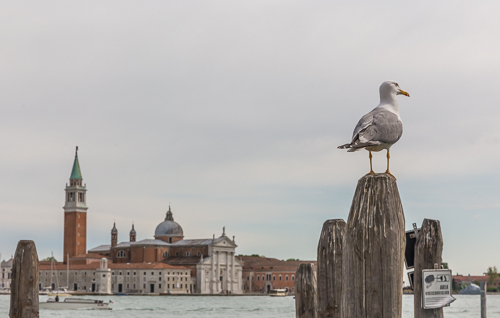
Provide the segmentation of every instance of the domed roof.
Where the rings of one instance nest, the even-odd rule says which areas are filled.
[[[156,237],[167,236],[183,236],[183,231],[181,226],[176,222],[174,222],[173,215],[169,206],[169,209],[166,216],[165,221],[161,223],[156,227],[155,234],[155,239]]]

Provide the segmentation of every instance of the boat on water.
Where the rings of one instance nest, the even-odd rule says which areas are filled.
[[[283,297],[288,295],[288,291],[285,289],[272,289],[271,291],[270,289],[269,295],[272,297]]]
[[[80,298],[67,298],[62,301],[57,301],[53,298],[49,298],[46,302],[40,302],[39,305],[40,308],[54,310],[65,310],[88,309],[95,309],[110,310],[113,309],[109,306],[111,302],[105,302],[101,300],[88,299]]]
[[[62,288],[58,290],[53,290],[47,293],[48,296],[54,296],[65,297],[69,297],[73,295],[64,288]]]
[[[0,288],[0,294],[10,294],[10,289],[8,288]]]
[[[39,290],[39,295],[49,295],[47,294],[51,293],[51,289],[49,288],[45,288],[41,290]]]
[[[459,291],[459,294],[470,295],[480,295],[481,291],[479,286],[473,283],[470,283],[469,285]]]

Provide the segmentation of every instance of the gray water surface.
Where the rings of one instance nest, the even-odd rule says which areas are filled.
[[[113,300],[112,311],[87,310],[65,311],[55,311],[40,309],[40,317],[69,317],[73,318],[88,317],[129,318],[158,318],[162,317],[223,318],[229,317],[236,318],[256,317],[261,318],[295,318],[295,305],[293,297],[243,296],[229,296],[225,297],[219,296],[85,296],[81,298],[101,299],[105,301]],[[478,295],[456,295],[457,300],[444,310],[446,318],[463,318],[480,317],[480,299]],[[500,295],[488,295],[487,301],[488,311],[488,318],[500,318]],[[403,318],[413,318],[413,295],[403,295]],[[0,295],[0,318],[8,317],[10,299],[10,295]],[[41,296],[40,301],[46,301],[47,296]]]

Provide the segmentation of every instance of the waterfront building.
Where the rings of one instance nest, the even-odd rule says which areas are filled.
[[[484,274],[480,276],[476,275],[473,276],[469,275],[453,275],[452,278],[454,280],[457,287],[462,286],[466,286],[472,283],[475,283],[488,282],[489,278],[489,277],[486,273],[482,273]],[[494,288],[500,291],[500,277],[497,277],[493,283],[494,284],[487,284],[488,289],[489,288]]]
[[[11,279],[13,263],[13,259],[12,256],[9,260],[5,261],[1,261],[0,266],[0,288],[4,288],[9,289],[11,285]]]
[[[89,250],[89,257],[99,256],[109,258],[113,264],[131,264],[158,263],[184,267],[190,270],[191,277],[189,293],[214,294],[225,292],[236,293],[242,293],[242,263],[235,258],[235,250],[237,246],[234,240],[227,237],[224,228],[221,236],[210,239],[184,239],[183,228],[173,219],[173,213],[169,207],[165,220],[156,227],[154,239],[147,239],[136,241],[136,232],[133,226],[129,234],[129,242],[118,242],[118,230],[115,222],[111,231],[111,244],[100,245]]]
[[[316,261],[284,261],[273,258],[260,257],[256,256],[237,256],[244,264],[243,268],[244,290],[247,293],[269,293],[270,290],[275,289],[285,289],[290,293],[295,293],[295,277],[298,266],[303,263],[314,263],[316,269]]]
[[[119,264],[109,263],[106,258],[102,258],[99,262],[91,262],[87,264],[81,264],[69,265],[61,263],[51,264],[51,262],[40,262],[39,283],[39,289],[48,288],[54,289],[65,288],[71,291],[81,292],[106,294],[115,293],[133,293],[144,294],[148,293],[171,294],[186,294],[190,292],[190,281],[191,279],[190,270],[184,267],[174,266],[162,263],[128,264]]]
[[[118,229],[115,222],[111,230],[110,244],[105,244],[86,250],[87,222],[87,188],[83,181],[78,157],[77,146],[69,184],[65,189],[64,222],[64,259],[62,263],[41,262],[39,288],[49,287],[56,288],[65,287],[69,290],[106,293],[182,293],[216,294],[225,292],[238,294],[242,293],[242,263],[235,256],[236,245],[234,235],[231,241],[226,235],[224,226],[221,236],[204,239],[185,239],[183,230],[179,223],[175,222],[170,205],[166,215],[165,220],[159,223],[155,230],[153,239],[136,240],[137,236],[133,223],[129,235],[129,240],[124,242],[118,241]]]

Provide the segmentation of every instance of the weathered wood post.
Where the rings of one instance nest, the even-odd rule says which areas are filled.
[[[487,286],[487,282],[481,282],[481,287],[480,285],[481,291],[480,290],[481,303],[481,318],[487,318],[486,299]]]
[[[424,219],[420,230],[417,235],[415,246],[414,275],[414,318],[443,318],[443,309],[422,309],[422,270],[427,269],[434,269],[436,264],[438,265],[438,269],[441,267],[443,246],[443,240],[439,221],[437,220]]]
[[[336,219],[332,220],[328,220],[324,222],[318,245],[317,256],[317,285],[318,307],[318,318],[341,318],[342,312],[342,247],[346,225],[345,221],[341,219]]]
[[[39,269],[39,263],[35,243],[30,240],[22,240],[18,242],[12,269],[10,308],[9,318],[39,318],[39,295],[38,291]]]
[[[295,285],[296,292],[295,299],[296,314],[296,318],[317,318],[317,295],[316,274],[313,262],[308,264],[300,264],[296,272]]]
[[[395,178],[387,174],[371,174],[363,177],[359,180],[350,210],[343,246],[343,283],[342,310],[344,318],[380,317],[402,318],[402,289],[405,242],[405,221],[401,202]]]

